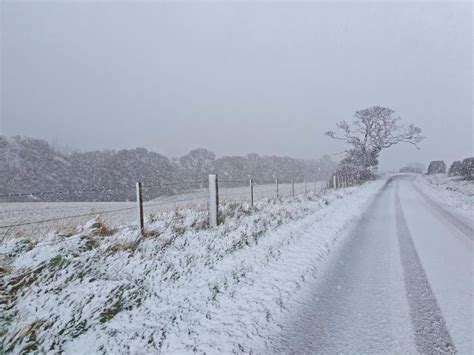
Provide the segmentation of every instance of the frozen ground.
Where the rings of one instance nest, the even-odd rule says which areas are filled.
[[[87,353],[104,351],[111,353],[141,353],[161,351],[166,353],[201,352],[264,352],[270,348],[294,297],[304,284],[315,277],[338,238],[366,207],[384,182],[373,182],[366,185],[293,198],[259,200],[252,212],[247,204],[225,203],[222,212],[224,223],[214,230],[203,229],[208,212],[190,209],[162,213],[146,226],[152,232],[137,244],[136,231],[126,228],[111,234],[102,226],[92,221],[76,234],[68,237],[51,234],[39,242],[25,238],[11,239],[0,247],[3,258],[2,268],[3,296],[7,301],[2,312],[2,349],[16,353],[24,351],[65,351],[69,353]]]

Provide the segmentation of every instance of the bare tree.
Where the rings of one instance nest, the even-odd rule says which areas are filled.
[[[419,150],[418,144],[425,138],[421,134],[421,129],[412,124],[404,125],[400,122],[401,118],[395,115],[395,111],[385,107],[375,106],[355,112],[355,120],[352,125],[345,121],[341,121],[336,124],[342,134],[340,135],[333,131],[326,132],[326,135],[334,139],[341,140],[345,142],[351,146],[341,164],[359,171],[367,175],[371,175],[376,170],[378,163],[378,157],[383,150],[400,143],[408,143],[413,145]]]

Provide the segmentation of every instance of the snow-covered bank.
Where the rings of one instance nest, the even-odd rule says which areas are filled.
[[[474,181],[464,180],[459,177],[452,177],[442,174],[432,175],[418,176],[416,182],[424,191],[442,203],[464,211],[472,216],[474,204]]]
[[[359,186],[301,198],[278,200],[270,199],[259,201],[252,212],[247,204],[227,203],[221,213],[225,223],[213,230],[204,229],[208,212],[187,209],[158,215],[149,220],[147,236],[136,246],[136,233],[129,229],[111,231],[93,220],[74,235],[67,237],[52,234],[38,245],[25,239],[10,240],[0,248],[6,260],[1,267],[4,296],[7,301],[1,317],[2,350],[18,353],[27,350],[52,351],[63,350],[69,353],[113,352],[199,352],[266,351],[273,335],[279,331],[280,320],[303,283],[315,276],[337,239],[362,212],[384,182],[378,181]]]

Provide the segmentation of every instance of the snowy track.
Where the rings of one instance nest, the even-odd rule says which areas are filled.
[[[319,281],[307,290],[298,302],[297,311],[290,316],[282,332],[282,337],[275,350],[279,352],[308,353],[422,353],[457,352],[464,354],[472,353],[473,321],[473,261],[472,220],[466,220],[420,189],[410,176],[393,177],[374,201],[362,219],[334,253]]]

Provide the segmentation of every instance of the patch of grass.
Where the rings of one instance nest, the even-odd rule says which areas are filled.
[[[158,252],[163,252],[167,249],[171,247],[178,237],[180,235],[176,234],[172,234],[172,235],[166,238],[162,238],[158,239],[158,242],[156,246]]]
[[[218,214],[218,217],[219,223],[223,223],[227,217],[232,218],[232,217],[241,216],[247,216],[252,214],[252,209],[251,209],[245,204],[238,203],[234,202],[229,202],[222,207],[224,208],[219,209],[220,217]],[[255,206],[253,210],[255,212],[256,208]]]
[[[99,244],[99,242],[95,239],[92,237],[88,237],[87,236],[86,241],[83,246],[81,246],[80,250],[83,251],[89,251],[95,249]]]
[[[102,311],[99,317],[99,319],[101,323],[105,323],[109,321],[117,314],[123,309],[123,305],[120,299],[114,303],[110,306]]]
[[[109,236],[113,235],[115,231],[111,228],[106,225],[102,220],[98,219],[96,223],[92,226],[95,228],[95,233],[93,233],[97,236],[100,236],[104,237],[105,236]]]
[[[75,338],[82,334],[88,329],[87,324],[87,320],[83,320],[79,322],[78,322],[73,329],[73,331],[69,334],[73,337],[71,338]]]
[[[143,238],[154,238],[159,236],[160,235],[159,231],[155,230],[146,229],[143,233]]]
[[[19,353],[25,354],[37,351],[38,349],[37,339],[36,332],[45,322],[44,320],[37,320],[27,325],[15,333],[11,338],[6,340],[4,344],[6,344],[6,353],[11,352],[20,344],[24,344],[20,350],[19,348]]]
[[[7,274],[11,272],[11,268],[7,265],[4,265],[0,264],[0,276],[2,277]]]
[[[13,253],[15,254],[24,253],[33,249],[34,245],[34,243],[29,239],[20,239],[15,245],[13,249]]]
[[[172,225],[172,229],[176,235],[181,236],[186,232],[187,228],[183,225],[179,225],[175,224],[177,225]]]
[[[191,226],[192,228],[198,231],[202,230],[207,229],[209,228],[209,224],[208,219],[198,219],[193,222]]]
[[[56,229],[58,236],[63,237],[70,237],[74,235],[76,231],[77,227],[76,225],[68,224],[63,224],[59,226]]]
[[[108,247],[107,249],[107,253],[111,254],[115,254],[118,252],[122,251],[130,253],[134,252],[136,248],[135,244],[132,242],[116,242]]]
[[[99,215],[91,226],[91,235],[89,236],[101,236],[101,237],[114,235],[115,231],[115,230],[107,225],[101,218]]]
[[[47,265],[45,262],[35,269],[28,272],[24,272],[19,275],[13,276],[11,278],[6,285],[7,286],[8,294],[15,297],[18,290],[24,287],[30,286],[34,282],[36,281],[38,277],[41,272]]]
[[[111,292],[109,296],[108,304],[102,311],[99,316],[99,320],[101,323],[105,323],[109,321],[113,318],[120,312],[124,310],[131,310],[133,307],[141,305],[143,297],[143,288],[134,283],[130,285],[123,285],[118,287]]]
[[[217,217],[217,221],[218,225],[223,224],[224,224],[226,218],[226,214],[220,210],[218,210]]]
[[[66,260],[60,255],[56,255],[55,257],[51,258],[48,265],[50,270],[53,270],[58,269],[65,265],[66,264]]]

